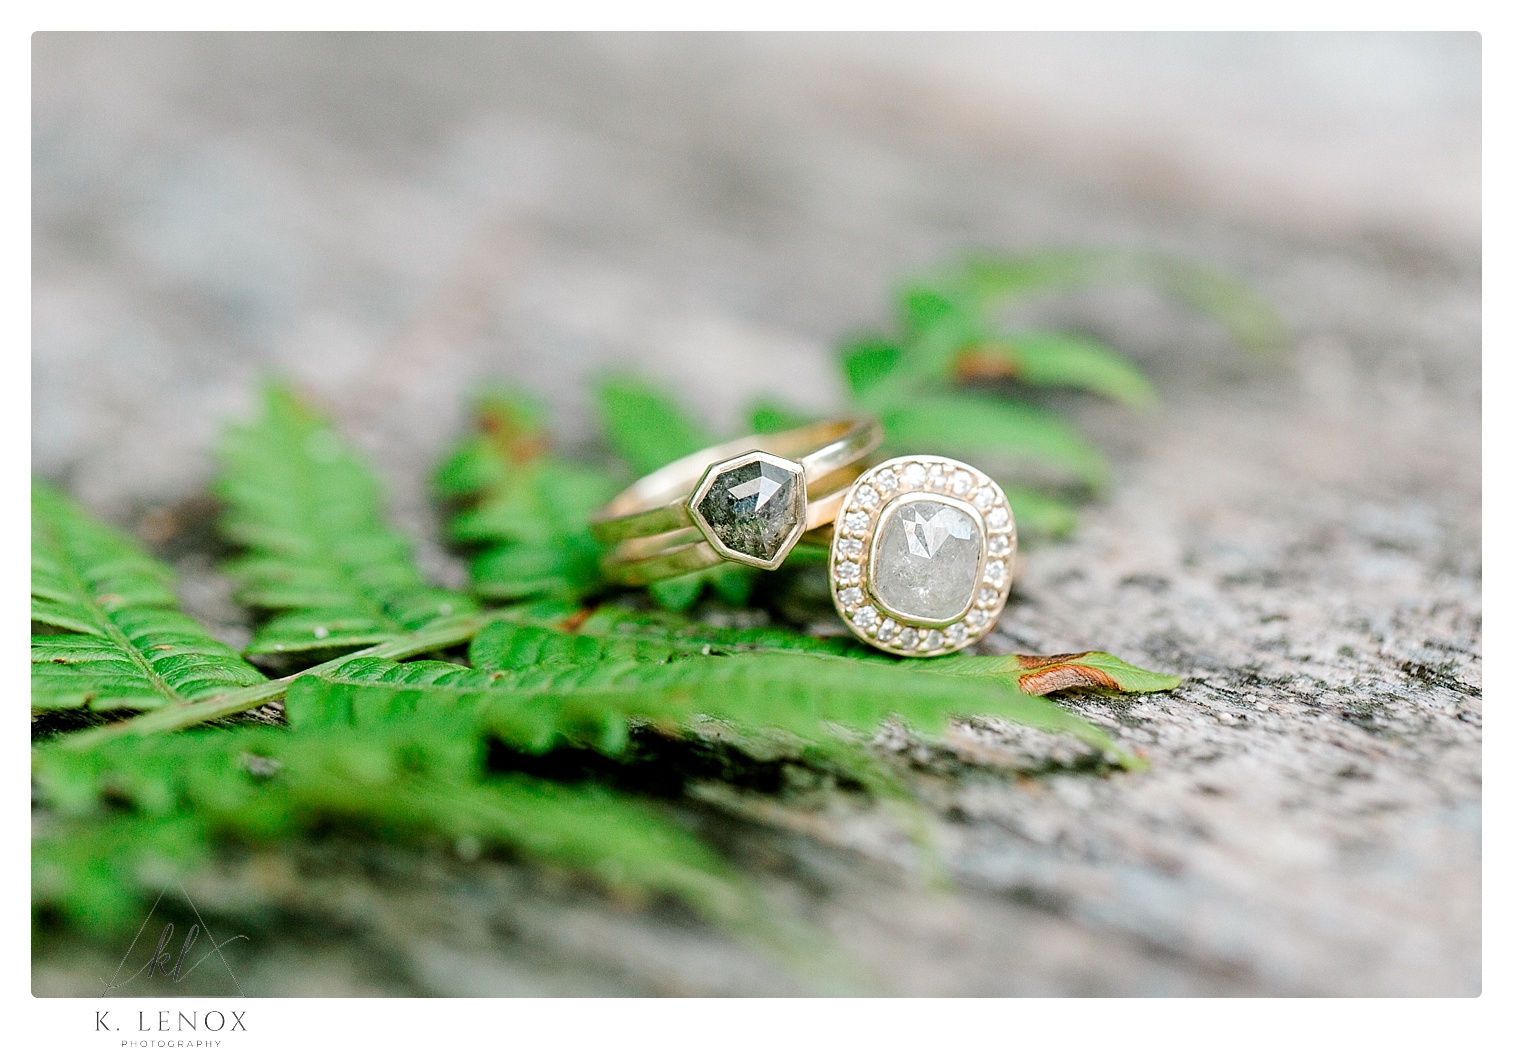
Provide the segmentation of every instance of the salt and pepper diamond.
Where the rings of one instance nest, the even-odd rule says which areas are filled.
[[[802,532],[806,514],[806,490],[801,466],[759,451],[712,466],[689,500],[690,514],[717,552],[724,556],[767,568],[777,568]]]
[[[917,456],[886,461],[859,476],[836,519],[837,534],[829,568],[831,590],[841,616],[853,633],[869,644],[904,656],[938,656],[973,644],[992,628],[1005,604],[1016,540],[1013,517],[1001,489],[984,474],[968,465],[938,457]]]

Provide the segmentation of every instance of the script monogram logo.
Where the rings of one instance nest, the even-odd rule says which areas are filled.
[[[174,923],[165,921],[158,935],[156,945],[147,961],[123,978],[128,969],[128,963],[151,924],[161,902],[169,890],[166,886],[159,894],[133,939],[115,973],[108,982],[101,978],[104,988],[102,995],[108,995],[142,977],[160,990],[184,981],[208,960],[215,959],[230,979],[237,995],[245,995],[227,958],[225,949],[234,942],[250,940],[246,935],[240,934],[217,941],[192,900],[182,888],[178,890],[195,919],[183,933],[181,942],[175,948],[174,939],[177,931]]]

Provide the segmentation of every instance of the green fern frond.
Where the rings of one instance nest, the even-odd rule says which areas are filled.
[[[725,655],[669,639],[601,638],[499,622],[481,632],[469,650],[472,666],[560,711],[564,703],[572,711],[602,713],[596,724],[611,732],[620,725],[605,718],[686,724],[701,716],[719,720],[752,732],[778,728],[803,740],[822,741],[834,735],[836,725],[862,735],[873,734],[884,721],[894,718],[925,734],[939,733],[949,718],[976,715],[999,718],[1051,732],[1066,732],[1127,765],[1135,762],[1097,728],[1044,699],[1028,696],[996,680],[906,668],[882,660],[772,650]]]
[[[295,731],[267,727],[134,738],[81,753],[52,746],[34,754],[34,776],[41,801],[53,811],[34,841],[34,904],[59,910],[86,931],[109,932],[129,924],[155,889],[203,866],[218,843],[231,840],[255,847],[277,846],[316,829],[336,826],[397,842],[444,840],[499,849],[530,861],[578,872],[614,893],[632,898],[674,896],[717,925],[764,944],[787,947],[802,936],[773,916],[754,889],[707,847],[648,802],[592,786],[565,785],[519,775],[485,775],[475,728],[453,724],[435,701],[353,727],[303,712]]]
[[[444,461],[434,480],[439,496],[461,507],[447,525],[451,540],[477,552],[470,564],[472,588],[482,596],[505,601],[541,597],[575,600],[601,587],[600,548],[588,530],[589,516],[614,493],[609,478],[596,469],[551,455],[535,405],[517,394],[494,388],[475,401],[477,433]]]
[[[32,490],[32,621],[41,627],[32,637],[32,708],[156,709],[263,682],[264,677],[177,607],[171,570],[145,553],[126,535],[96,521],[47,484],[34,480]]]
[[[1084,486],[1098,487],[1108,479],[1103,457],[1065,422],[1042,410],[948,391],[953,385],[988,379],[1012,380],[1031,386],[1074,386],[1138,407],[1150,404],[1154,391],[1136,366],[1117,352],[1090,339],[1053,333],[1004,333],[1000,321],[1005,309],[1031,296],[1113,282],[1136,283],[1154,287],[1223,325],[1241,344],[1258,351],[1276,349],[1286,334],[1274,312],[1245,285],[1223,273],[1157,254],[1126,251],[1073,251],[1015,256],[971,256],[903,288],[898,298],[898,323],[894,333],[862,335],[841,346],[841,368],[854,401],[882,416],[889,446],[896,451],[963,452],[1028,459],[1069,474]],[[1047,521],[1065,526],[1071,513],[1064,508]]]
[[[957,382],[1010,381],[1033,386],[1079,388],[1136,408],[1148,408],[1155,400],[1155,390],[1144,374],[1130,359],[1104,344],[1087,337],[1051,332],[1005,334],[961,352],[952,366]]]
[[[472,734],[488,731],[514,747],[541,753],[566,742],[614,754],[624,749],[628,727],[626,714],[615,705],[577,696],[584,677],[569,668],[545,668],[519,672],[487,671],[436,662],[394,663],[367,660],[349,662],[330,674],[303,678],[293,685],[285,703],[293,726],[329,726],[338,721],[369,729],[424,713],[436,727]]]
[[[247,554],[228,568],[239,582],[241,601],[274,614],[256,633],[246,653],[310,652],[373,644],[422,627],[438,618],[463,615],[477,608],[468,596],[427,585],[413,562],[410,545],[385,523],[378,484],[370,468],[316,413],[281,386],[267,387],[261,414],[255,422],[228,430],[221,446],[223,473],[217,489],[229,508],[221,524],[225,536],[244,547]]]
[[[1103,652],[1068,653],[1049,656],[956,654],[928,659],[899,659],[871,650],[849,638],[821,638],[778,627],[725,628],[692,622],[681,616],[603,606],[586,617],[575,617],[574,633],[605,642],[618,642],[628,647],[619,651],[638,659],[660,659],[659,653],[690,656],[747,652],[791,652],[859,658],[889,666],[949,674],[991,677],[1013,683],[1021,692],[1038,696],[1070,688],[1126,693],[1153,692],[1175,688],[1182,681],[1179,676],[1150,671]],[[539,640],[521,632],[531,626],[556,627],[550,617],[493,624],[481,631],[473,646],[479,664],[492,659],[518,667],[543,666],[543,650],[537,646],[562,645],[555,630]],[[578,651],[596,660],[612,650],[593,650],[579,646]]]
[[[620,752],[632,723],[685,727],[704,717],[756,734],[773,728],[814,743],[833,739],[836,725],[865,736],[893,717],[926,734],[939,733],[948,718],[973,715],[991,716],[1054,732],[1067,732],[1127,763],[1131,761],[1103,732],[1049,702],[995,680],[907,668],[885,661],[791,651],[711,652],[707,641],[681,641],[675,638],[595,637],[500,621],[483,630],[470,647],[471,668],[439,662],[396,663],[367,659],[349,661],[329,673],[302,677],[290,690],[285,704],[295,728],[343,723],[369,728],[422,713],[441,727],[483,728],[516,747],[539,753],[562,743],[585,745],[612,754]]]

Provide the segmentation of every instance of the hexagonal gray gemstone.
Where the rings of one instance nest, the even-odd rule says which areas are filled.
[[[697,508],[715,535],[728,548],[744,555],[767,561],[773,560],[785,540],[800,521],[800,501],[795,473],[764,461],[754,461],[719,474]]]

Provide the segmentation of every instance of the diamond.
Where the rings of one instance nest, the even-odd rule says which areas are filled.
[[[853,615],[852,620],[860,629],[869,630],[878,620],[878,613],[871,605],[860,607]]]
[[[991,510],[986,517],[986,522],[989,528],[996,529],[1006,528],[1009,522],[1009,515],[1007,509],[1000,507]]]
[[[903,627],[899,639],[899,643],[902,648],[909,649],[914,647],[918,640],[920,632],[916,629],[911,627]]]
[[[896,502],[883,512],[873,547],[872,590],[881,605],[895,615],[926,621],[944,621],[956,619],[972,602],[984,542],[977,524],[959,504],[942,498]]]
[[[994,490],[990,487],[983,487],[976,492],[973,496],[972,501],[980,510],[986,511],[996,505],[997,501],[997,496]]]
[[[842,557],[851,558],[855,558],[859,557],[862,551],[862,543],[859,539],[851,538],[843,538],[839,540],[837,547]]]
[[[953,493],[964,496],[972,490],[974,480],[970,473],[963,470],[957,470],[952,476],[950,482],[950,488]]]
[[[863,592],[858,587],[849,587],[838,591],[837,598],[842,606],[850,608],[860,604],[864,598]]]
[[[869,485],[864,485],[858,488],[854,499],[856,504],[869,511],[877,505],[880,499],[876,490]]]
[[[794,470],[754,457],[713,477],[696,509],[712,537],[727,549],[742,556],[770,562],[778,559],[791,535],[800,523],[804,499]]]
[[[844,561],[836,566],[836,576],[839,581],[845,583],[854,583],[859,579],[860,573],[859,565],[853,561]]]
[[[921,643],[921,648],[927,651],[933,651],[938,649],[942,646],[943,638],[940,630],[930,630],[925,635]]]
[[[887,641],[893,638],[899,631],[899,626],[892,618],[885,618],[879,626],[876,632],[877,638],[882,641]]]
[[[869,521],[869,517],[865,512],[853,511],[846,515],[844,523],[846,530],[853,532],[860,532],[865,530]]]
[[[907,488],[915,488],[923,484],[926,474],[925,468],[921,463],[913,462],[904,467],[900,475],[900,483]]]
[[[995,586],[1001,586],[1005,573],[1004,563],[1000,560],[993,560],[986,565],[984,571],[984,579],[989,583]]]
[[[988,543],[988,550],[991,555],[1000,555],[1006,553],[1009,548],[1009,540],[1007,536],[999,534],[991,536]]]
[[[897,488],[898,484],[898,477],[891,469],[885,469],[877,474],[875,481],[879,489],[884,492],[891,492]]]
[[[989,609],[996,603],[998,598],[997,591],[991,588],[984,588],[978,593],[977,602],[980,608]]]
[[[987,613],[980,609],[972,609],[967,614],[965,618],[967,625],[973,628],[980,628],[987,622]]]
[[[946,483],[946,473],[942,465],[936,465],[930,467],[926,482],[927,486],[934,490],[941,490],[945,489]]]
[[[967,627],[962,623],[958,622],[952,624],[945,629],[944,634],[946,640],[953,643],[960,641],[967,636]]]

